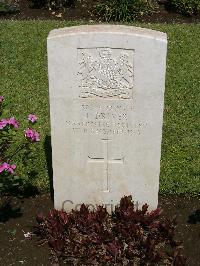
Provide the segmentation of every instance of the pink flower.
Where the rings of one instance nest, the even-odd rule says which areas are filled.
[[[10,164],[7,170],[8,172],[13,173],[14,173],[15,168],[16,170],[16,165],[14,164],[11,165]]]
[[[28,127],[25,131],[25,137],[31,141],[33,142],[37,142],[40,141],[40,137],[38,132],[36,130],[29,128]]]
[[[8,164],[7,163],[4,163],[0,165],[0,173],[3,172],[6,168],[7,170]]]
[[[28,116],[28,120],[32,122],[33,123],[35,123],[37,121],[38,117],[37,116],[33,114],[29,114]]]
[[[18,122],[17,121],[13,116],[12,118],[8,119],[7,122],[8,124],[13,126],[14,128],[18,128],[19,126]]]
[[[0,103],[2,103],[4,99],[4,97],[2,96],[0,96]]]
[[[17,121],[13,116],[12,118],[6,119],[4,119],[0,120],[0,129],[2,129],[9,125],[13,126],[14,128],[18,128],[19,126],[18,122]]]
[[[4,171],[6,171],[12,174],[13,174],[15,169],[16,169],[16,165],[14,164],[11,165],[5,162],[4,163],[0,165],[0,173]]]
[[[7,126],[7,119],[4,119],[0,120],[0,129],[2,129]]]

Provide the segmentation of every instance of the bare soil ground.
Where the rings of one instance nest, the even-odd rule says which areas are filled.
[[[4,208],[0,209],[0,266],[22,265],[43,266],[52,265],[49,259],[50,255],[50,251],[46,245],[42,246],[37,245],[36,237],[33,236],[32,240],[27,239],[24,237],[24,233],[31,232],[32,226],[36,225],[35,217],[37,213],[44,212],[42,213],[47,214],[49,210],[53,208],[53,202],[49,194],[44,194],[21,199],[14,197],[11,200]],[[160,196],[159,203],[163,210],[163,216],[172,218],[175,214],[177,217],[177,226],[176,239],[183,241],[184,250],[184,254],[187,258],[187,265],[192,266],[200,266],[200,198],[195,198],[176,196],[172,196],[168,197]]]

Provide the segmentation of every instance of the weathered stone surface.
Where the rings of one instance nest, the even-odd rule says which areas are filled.
[[[146,29],[123,26],[100,25],[96,26],[85,26],[65,28],[51,31],[48,38],[48,61],[52,141],[55,208],[64,208],[68,210],[76,208],[78,204],[85,203],[95,206],[103,203],[110,210],[117,204],[122,196],[131,194],[138,204],[148,203],[152,209],[157,207],[158,199],[161,144],[163,111],[165,80],[166,58],[167,45],[166,34]]]

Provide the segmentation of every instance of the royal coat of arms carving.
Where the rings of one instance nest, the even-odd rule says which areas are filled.
[[[84,98],[91,98],[124,99],[129,99],[133,98],[134,68],[133,61],[133,57],[134,51],[132,50],[117,49],[105,48],[93,48],[89,49],[78,49],[78,63],[79,67],[78,71],[79,81],[80,93],[79,97]]]

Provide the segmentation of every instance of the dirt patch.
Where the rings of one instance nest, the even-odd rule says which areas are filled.
[[[172,217],[176,214],[177,226],[177,230],[176,235],[177,239],[183,242],[184,250],[184,254],[187,258],[187,266],[199,266],[200,264],[200,198],[184,197],[178,197],[180,196],[172,197],[166,197],[160,196],[160,205],[163,210],[163,215],[168,218]]]
[[[38,9],[30,8],[30,3],[26,0],[19,0],[19,6],[20,12],[13,14],[0,14],[0,19],[5,19],[24,20],[35,19],[44,20],[48,19],[52,20],[88,20],[92,22],[100,22],[99,18],[96,16],[94,11],[97,0],[83,0],[77,1],[74,7],[65,8],[65,12],[58,11],[54,11],[42,8]],[[171,11],[167,6],[165,0],[160,1],[160,2],[158,11],[151,16],[147,16],[142,19],[142,22],[151,23],[195,23],[200,22],[200,15],[196,16],[184,16],[180,14],[177,14]]]
[[[33,225],[36,225],[35,217],[36,213],[42,212],[46,215],[49,210],[53,208],[53,203],[48,194],[38,195],[39,196],[24,199],[12,198],[10,203],[5,208],[0,210],[0,265],[15,266],[21,265],[44,266],[50,265],[49,256],[50,254],[47,246],[38,246],[34,236],[31,241],[24,237],[24,233],[30,232]],[[187,265],[192,266],[196,266],[200,265],[200,198],[178,197],[166,197],[160,196],[160,205],[163,210],[163,216],[172,218],[176,214],[178,223],[177,227],[176,238],[183,242],[184,249],[184,253],[187,258]]]

